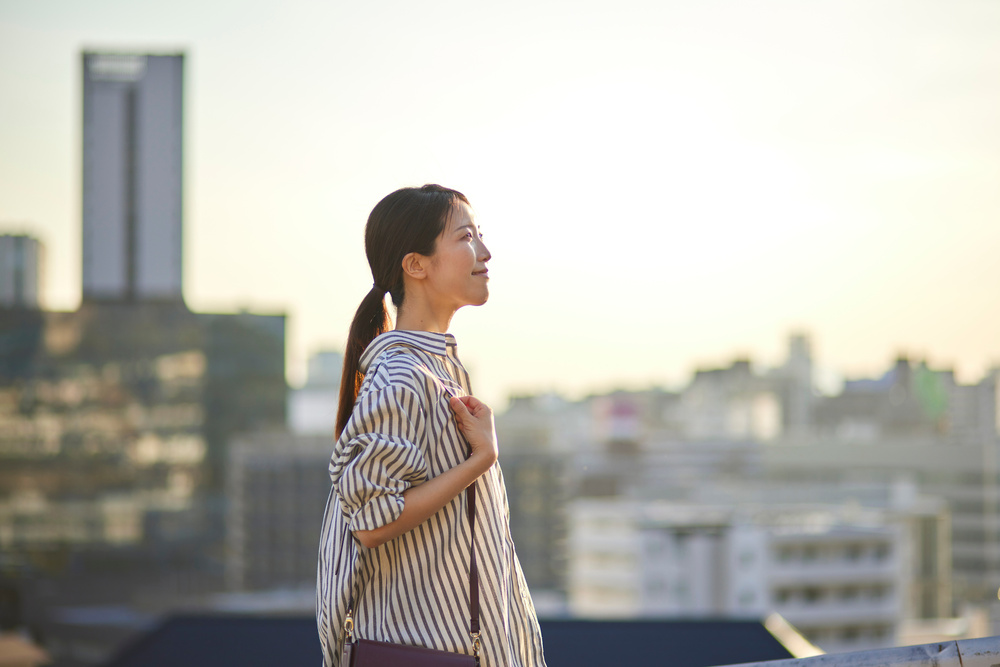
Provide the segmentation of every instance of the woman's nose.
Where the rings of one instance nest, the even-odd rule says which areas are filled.
[[[491,254],[484,242],[481,239],[479,242],[480,247],[480,251],[477,258],[480,261],[485,262],[491,260]]]

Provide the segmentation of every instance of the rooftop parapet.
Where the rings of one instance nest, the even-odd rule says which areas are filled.
[[[826,654],[813,657],[762,662],[742,663],[738,667],[923,667],[993,667],[1000,663],[1000,635],[985,638],[969,639],[903,647],[843,653]]]

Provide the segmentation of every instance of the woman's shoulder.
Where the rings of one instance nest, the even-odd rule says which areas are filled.
[[[436,338],[422,332],[395,331],[380,335],[365,352],[365,377],[359,396],[369,391],[390,391],[394,388],[403,388],[411,390],[425,401],[431,401],[447,387],[455,384],[454,378],[448,377],[447,368],[437,360],[446,356],[450,334],[433,334]]]
[[[345,447],[359,434],[377,430],[376,424],[394,420],[401,412],[419,414],[426,409],[426,384],[414,362],[404,349],[392,349],[383,350],[368,368],[358,392],[351,415],[338,441]]]
[[[407,352],[418,356],[422,353],[442,356],[446,355],[449,347],[455,345],[454,338],[451,334],[420,331],[400,330],[390,330],[375,337],[368,345],[362,354],[360,360],[361,373],[365,373],[391,350],[397,352]]]
[[[425,362],[409,348],[400,346],[387,349],[371,364],[359,392],[359,399],[370,392],[383,393],[413,393],[423,404],[428,398],[428,389],[436,383],[434,375]]]

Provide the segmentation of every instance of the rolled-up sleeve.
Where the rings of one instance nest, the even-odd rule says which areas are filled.
[[[424,412],[414,391],[406,387],[392,385],[368,392],[360,396],[331,465],[331,475],[351,530],[373,530],[390,523],[400,516],[404,503],[402,495],[406,489],[425,480],[427,476],[427,464],[420,443],[424,430]]]

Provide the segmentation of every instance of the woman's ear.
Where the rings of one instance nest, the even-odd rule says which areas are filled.
[[[415,252],[412,252],[405,255],[402,260],[402,268],[404,275],[414,279],[424,279],[426,276],[426,262],[427,258]]]

